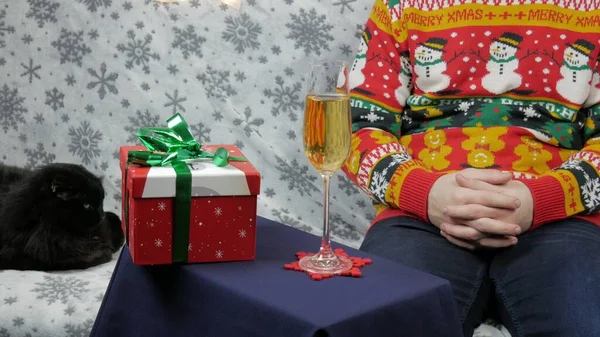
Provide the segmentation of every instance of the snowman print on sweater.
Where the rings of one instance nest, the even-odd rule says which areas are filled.
[[[412,79],[412,67],[410,61],[410,55],[409,51],[405,51],[400,54],[400,70],[398,74],[399,87],[394,92],[396,100],[403,105],[410,94],[413,86]]]
[[[596,48],[593,44],[583,39],[579,39],[573,44],[567,43],[563,56],[563,62],[560,69],[561,79],[557,81],[556,90],[564,99],[576,104],[583,104],[589,96],[591,87],[590,82],[592,79],[592,71],[589,65],[590,61],[590,53]]]
[[[522,76],[516,72],[519,66],[519,60],[516,55],[520,44],[523,38],[519,35],[514,33],[506,32],[501,36],[493,40],[489,48],[490,55],[486,67],[487,73],[482,79],[482,87],[493,94],[501,94],[512,91],[520,86],[522,82]]]
[[[415,63],[414,68],[414,72],[416,76],[415,85],[424,92],[433,93],[437,93],[446,89],[450,84],[450,77],[444,73],[447,69],[447,64],[442,57],[448,40],[441,38],[433,37],[424,42],[420,43],[414,52]]]
[[[368,44],[372,37],[371,33],[368,28],[364,30],[362,35],[357,55],[356,55],[349,74],[349,88],[353,89],[363,84],[365,80],[365,75],[362,73],[366,65],[367,59]]]

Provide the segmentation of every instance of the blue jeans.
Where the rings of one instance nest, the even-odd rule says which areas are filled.
[[[600,336],[600,228],[586,221],[571,219],[548,224],[520,236],[517,244],[509,249],[469,251],[453,245],[440,235],[438,229],[429,223],[406,217],[396,217],[384,220],[374,225],[365,237],[361,250],[381,256],[446,279],[451,283],[463,327],[464,336],[471,337],[475,328],[486,318],[495,318],[505,325],[514,337],[583,337]]]

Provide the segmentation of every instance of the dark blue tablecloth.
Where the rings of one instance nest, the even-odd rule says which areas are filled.
[[[444,280],[341,245],[350,256],[371,257],[374,264],[363,267],[363,278],[337,277],[315,282],[303,273],[283,269],[283,264],[294,261],[296,251],[313,251],[317,249],[320,238],[260,217],[257,224],[257,256],[255,261],[205,264],[138,267],[133,265],[127,249],[123,249],[91,333],[92,337],[143,337],[274,336],[278,337],[317,336],[348,337],[356,336],[433,337],[462,337],[459,322],[449,283]]]

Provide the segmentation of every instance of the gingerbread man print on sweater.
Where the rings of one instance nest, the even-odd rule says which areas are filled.
[[[527,136],[521,137],[522,144],[517,145],[515,148],[514,153],[521,158],[513,163],[513,169],[519,172],[529,172],[533,171],[539,174],[551,170],[547,163],[553,158],[552,153],[544,149],[542,143]]]
[[[488,91],[494,94],[501,94],[509,92],[521,86],[522,76],[516,72],[519,66],[519,60],[516,54],[523,39],[520,35],[510,32],[506,32],[499,37],[494,39],[489,48],[490,55],[486,67],[488,74],[483,77],[482,82],[482,86]]]
[[[470,138],[462,142],[461,147],[469,152],[467,156],[467,164],[463,164],[463,167],[480,168],[497,168],[495,153],[505,148],[506,144],[501,138],[503,136],[509,131],[506,127],[492,127],[488,128],[480,127],[476,127],[472,128],[464,128],[463,133]]]
[[[452,153],[452,147],[446,144],[447,139],[444,130],[431,130],[425,135],[424,142],[426,148],[420,151],[418,157],[428,169],[433,169],[437,171],[441,171],[448,168],[451,162],[445,158]]]
[[[562,78],[557,81],[556,88],[557,92],[564,98],[575,104],[582,104],[588,97],[591,88],[590,83],[592,79],[592,71],[589,65],[591,59],[590,54],[595,48],[594,44],[582,39],[578,39],[574,44],[567,43],[563,56],[563,61],[560,70]]]

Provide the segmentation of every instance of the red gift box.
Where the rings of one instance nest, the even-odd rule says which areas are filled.
[[[120,163],[122,175],[122,226],[134,264],[139,265],[174,264],[174,252],[187,250],[187,257],[182,261],[175,261],[179,263],[219,262],[230,261],[246,261],[255,259],[256,236],[257,196],[260,190],[260,174],[249,161],[241,162],[231,161],[226,167],[218,167],[210,161],[200,161],[187,164],[192,174],[191,191],[192,198],[190,211],[189,228],[175,228],[174,216],[177,205],[175,200],[176,188],[176,172],[172,166],[142,166],[128,162],[128,152],[134,150],[147,150],[142,146],[125,146],[120,148]],[[229,151],[231,156],[243,157],[241,151],[233,145],[211,145],[202,147],[203,151],[214,152],[219,146]],[[175,231],[184,232],[185,242],[174,240]],[[184,244],[188,247],[175,246]]]

